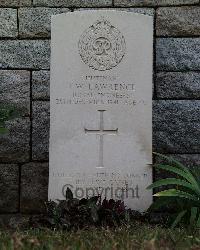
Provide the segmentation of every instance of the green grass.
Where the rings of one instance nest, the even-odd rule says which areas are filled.
[[[82,230],[75,232],[70,232],[52,231],[45,229],[41,230],[37,229],[24,231],[10,232],[12,231],[0,231],[0,250],[16,250],[20,249],[27,250],[67,250],[75,249],[73,250],[83,249],[87,250],[91,249],[98,250],[108,250],[106,249],[117,250],[119,249],[124,250],[128,249],[163,250],[178,249],[183,250],[185,249],[200,250],[200,232],[198,231],[194,232],[182,229],[176,229],[172,230],[160,227],[161,226],[153,226],[137,223],[133,225],[120,227],[116,229],[98,229],[92,228],[89,230]]]

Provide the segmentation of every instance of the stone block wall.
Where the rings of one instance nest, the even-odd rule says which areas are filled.
[[[10,131],[9,135],[0,135],[0,213],[5,219],[5,214],[27,214],[40,212],[43,206],[43,201],[47,199],[48,177],[48,149],[49,127],[49,81],[50,37],[50,21],[51,15],[66,12],[74,11],[86,8],[113,8],[153,15],[155,20],[154,41],[154,80],[153,141],[154,151],[175,156],[183,162],[190,166],[200,165],[200,17],[200,0],[194,0],[0,0],[0,103],[7,103],[15,105],[20,111],[21,116],[6,123]]]

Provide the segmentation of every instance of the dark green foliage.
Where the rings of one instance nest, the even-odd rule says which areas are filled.
[[[17,117],[18,116],[18,112],[14,109],[15,108],[11,106],[7,106],[0,104],[0,134],[4,134],[8,132],[8,130],[5,126],[5,122],[12,119]]]
[[[184,223],[189,226],[199,228],[200,226],[200,170],[197,168],[193,169],[189,169],[179,162],[173,159],[160,154],[156,154],[169,163],[167,164],[157,164],[153,167],[175,174],[175,177],[162,179],[155,182],[147,188],[149,189],[160,188],[160,187],[165,188],[163,191],[158,192],[153,195],[156,197],[158,197],[149,209],[149,211],[154,211],[161,208],[169,208],[174,210],[176,215],[171,215],[172,227],[176,227],[179,223]]]
[[[102,202],[100,196],[97,196],[89,198],[84,198],[80,200],[73,197],[72,191],[68,188],[66,192],[66,200],[59,200],[58,203],[51,201],[46,203],[47,210],[47,214],[37,217],[31,217],[31,226],[35,227],[46,226],[53,229],[63,229],[67,230],[84,228],[88,228],[92,226],[103,226],[108,227],[118,226],[124,223],[129,222],[131,218],[139,219],[144,217],[138,212],[126,209],[122,201],[115,201],[112,199],[108,200],[104,199]]]

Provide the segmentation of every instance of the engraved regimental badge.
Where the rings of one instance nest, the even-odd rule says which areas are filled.
[[[84,63],[93,69],[101,71],[109,70],[118,65],[121,61],[125,53],[126,46],[124,37],[119,30],[115,27],[109,22],[103,18],[99,19],[91,26],[86,30],[84,32],[81,36],[78,44],[79,50],[80,55]]]

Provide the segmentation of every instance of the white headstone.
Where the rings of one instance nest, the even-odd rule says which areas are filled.
[[[73,192],[75,197],[80,198],[99,194],[104,197],[123,200],[128,207],[142,211],[148,208],[152,201],[152,193],[145,188],[152,182],[152,171],[148,164],[152,164],[152,89],[153,35],[153,17],[124,11],[102,10],[89,10],[57,15],[52,18],[52,38],[50,102],[50,166],[49,189],[49,200],[64,199],[65,190],[68,186]]]

